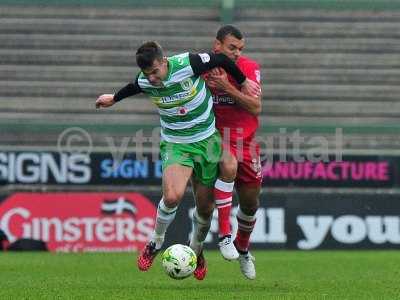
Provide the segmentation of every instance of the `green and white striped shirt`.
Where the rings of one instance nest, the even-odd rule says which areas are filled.
[[[149,95],[159,110],[161,127],[161,136],[163,140],[175,143],[193,143],[206,139],[216,131],[214,114],[212,108],[213,102],[211,94],[200,74],[217,67],[221,67],[235,78],[238,83],[242,84],[246,78],[234,62],[222,54],[205,53],[199,54],[182,53],[168,58],[168,74],[161,86],[155,86],[150,83],[144,74],[140,72],[134,83],[130,83],[118,91],[114,96],[114,101],[117,102],[125,98],[142,92]]]
[[[142,72],[139,74],[138,83],[143,92],[151,97],[152,101],[157,106],[160,115],[161,133],[162,139],[168,142],[179,143],[194,143],[206,139],[216,131],[214,114],[212,109],[213,103],[212,95],[201,76],[195,74],[190,64],[189,53],[184,53],[177,55],[168,57],[168,76],[163,82],[163,86],[157,87],[150,84],[148,80]]]

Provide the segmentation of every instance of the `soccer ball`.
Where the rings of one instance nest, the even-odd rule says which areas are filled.
[[[176,244],[169,247],[163,252],[162,257],[162,265],[164,269],[169,276],[174,279],[183,279],[189,277],[193,273],[196,268],[197,264],[197,258],[195,253],[190,247],[180,244]]]

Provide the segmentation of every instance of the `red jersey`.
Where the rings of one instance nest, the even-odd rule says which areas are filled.
[[[249,142],[253,139],[258,128],[259,124],[258,118],[236,103],[234,99],[224,92],[220,90],[211,90],[212,92],[214,103],[214,110],[216,117],[216,127],[223,136],[227,129],[230,131],[230,143],[237,141],[239,138]],[[241,55],[240,57],[236,62],[236,64],[246,77],[260,84],[260,69],[258,64],[249,58]],[[232,77],[228,74],[229,81],[240,91],[240,87]]]

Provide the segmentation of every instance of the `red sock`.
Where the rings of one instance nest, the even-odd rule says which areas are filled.
[[[239,251],[247,252],[249,247],[249,242],[250,236],[254,228],[256,221],[256,216],[251,216],[245,215],[239,208],[237,216],[238,226],[237,234],[235,240],[235,244]]]
[[[228,183],[221,180],[217,179],[214,189],[214,196],[218,213],[219,235],[220,237],[231,234],[230,217],[231,208],[232,204],[232,194],[234,183]]]

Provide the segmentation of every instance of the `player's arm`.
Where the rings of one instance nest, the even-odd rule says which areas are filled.
[[[195,75],[200,75],[214,68],[218,67],[222,68],[234,78],[239,85],[240,85],[251,94],[255,94],[259,93],[260,86],[255,82],[247,78],[246,77],[233,61],[223,54],[207,53],[203,53],[201,54],[189,54],[190,64]]]
[[[125,98],[141,93],[142,91],[138,83],[138,77],[137,75],[135,82],[127,84],[127,85],[120,89],[117,93],[113,94],[104,94],[98,97],[96,101],[96,108],[100,108],[103,107],[103,108],[111,106]]]
[[[225,72],[215,69],[212,73],[207,82],[207,84],[213,87],[224,91],[230,96],[235,99],[236,103],[248,111],[252,114],[256,116],[261,113],[262,105],[261,100],[262,96],[261,91],[257,94],[249,94],[239,90],[233,85],[230,82]],[[259,78],[252,78],[252,75],[247,77],[253,80],[254,79],[259,83]],[[255,75],[258,70],[257,68],[251,72]]]

